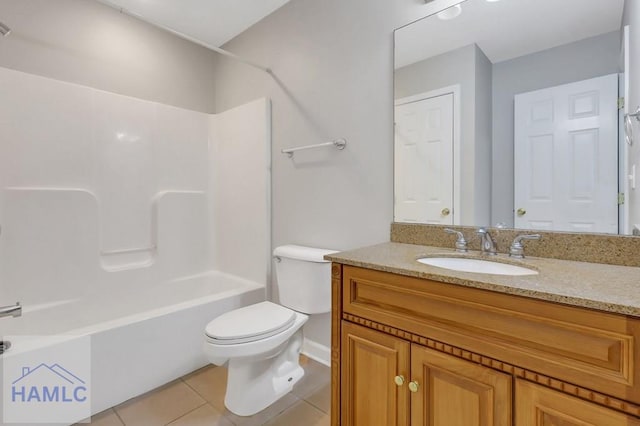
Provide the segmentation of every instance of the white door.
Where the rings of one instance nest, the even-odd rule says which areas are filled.
[[[447,94],[401,105],[395,107],[395,197],[395,220],[399,222],[416,222],[434,224],[454,224],[453,199],[453,94]]]
[[[618,76],[614,74],[521,94],[515,96],[515,147],[514,162],[515,196],[514,216],[516,228],[562,231],[612,233],[618,233],[618,157],[617,110]]]

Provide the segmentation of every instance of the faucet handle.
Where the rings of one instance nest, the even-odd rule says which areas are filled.
[[[456,250],[456,252],[464,253],[468,252],[467,243],[463,233],[450,228],[446,228],[443,230],[447,233],[451,234],[455,234],[457,235],[457,239],[455,244]]]
[[[514,239],[512,244],[510,248],[509,256],[515,258],[521,259],[525,257],[524,254],[524,247],[521,240],[539,240],[542,238],[540,234],[523,234],[518,236]]]
[[[483,254],[487,254],[492,256],[497,255],[497,252],[495,240],[492,237],[488,229],[484,227],[481,227],[476,230],[476,234],[480,235],[481,241],[481,249]]]

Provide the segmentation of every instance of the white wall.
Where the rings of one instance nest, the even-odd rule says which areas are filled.
[[[209,113],[214,110],[213,73],[217,55],[206,49],[181,39],[93,0],[0,0],[0,20],[13,29],[11,36],[0,38],[0,66],[10,68],[148,100]]]

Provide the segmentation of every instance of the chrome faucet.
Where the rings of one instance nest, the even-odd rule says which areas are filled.
[[[0,307],[0,318],[5,317],[11,316],[15,318],[16,317],[18,317],[22,315],[22,307],[18,301],[15,305],[11,305],[2,307]]]
[[[480,235],[481,239],[481,249],[483,254],[493,255],[497,255],[496,245],[493,239],[486,228],[482,227],[475,232]]]
[[[541,234],[524,234],[516,237],[513,242],[510,248],[509,256],[514,258],[523,259],[524,257],[524,247],[521,240],[537,240],[541,239]]]
[[[446,233],[453,234],[457,235],[457,239],[455,244],[456,250],[456,252],[463,253],[464,253],[468,252],[467,243],[463,233],[449,228],[445,228],[444,230]]]

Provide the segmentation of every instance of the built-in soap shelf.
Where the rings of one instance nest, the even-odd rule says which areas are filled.
[[[157,256],[157,247],[155,246],[145,248],[137,248],[108,251],[104,251],[100,253],[100,262],[101,266],[105,271],[112,272],[149,267],[153,265]]]
[[[100,224],[102,216],[99,197],[91,191],[83,188],[51,187],[5,187],[4,217],[8,222],[0,224],[7,235],[15,240],[38,240],[50,250],[58,250],[55,244],[69,238],[69,234],[75,229],[78,238],[71,251],[84,250],[89,252],[94,250],[98,257],[97,261],[104,271],[115,272],[152,267],[157,262],[159,251],[159,217],[163,209],[167,211],[168,216],[175,215],[176,211],[191,211],[194,202],[201,203],[205,196],[205,191],[179,190],[160,191],[150,201],[151,228],[149,240],[138,247],[108,248],[101,247]],[[78,223],[91,231],[86,233],[77,232]],[[165,238],[164,244],[171,244],[173,239]],[[51,257],[57,258],[60,253],[51,253]],[[65,251],[72,248],[64,247]]]

